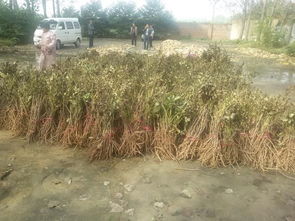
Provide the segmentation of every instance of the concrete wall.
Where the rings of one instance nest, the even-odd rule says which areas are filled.
[[[241,20],[237,20],[239,21],[233,21],[232,23],[232,27],[230,35],[230,40],[235,40],[239,39],[240,33],[242,28],[242,24]]]
[[[211,35],[211,24],[207,23],[185,22],[178,22],[177,24],[180,36],[182,37],[186,37],[204,39],[210,39]],[[213,40],[235,40],[239,39],[242,26],[242,20],[233,20],[231,24],[214,24],[214,31]],[[252,20],[250,23],[250,25],[247,23],[245,28],[243,38],[241,39],[246,39],[246,33],[249,32],[248,36],[248,40],[256,40],[256,34],[258,25],[258,21]],[[295,25],[294,23],[293,31],[291,37],[291,42],[295,42]],[[273,26],[276,26],[277,21],[274,21]],[[288,29],[291,27],[287,27]]]
[[[249,28],[248,40],[255,40],[257,39],[258,21],[256,20],[251,20],[250,25],[247,22],[245,29],[244,34],[242,38],[243,40],[246,39],[246,36],[248,28]],[[232,22],[232,26],[231,30],[230,37],[231,40],[235,40],[239,39],[240,34],[242,27],[242,21],[240,20],[233,20]],[[292,26],[288,25],[283,26],[283,30],[286,34],[286,38],[287,40],[290,36],[290,30]],[[295,40],[295,24],[293,24],[293,28],[292,30],[290,42],[294,42]],[[278,27],[279,21],[280,20],[274,19],[272,22],[272,27],[274,28]]]
[[[220,40],[229,40],[230,38],[230,34],[232,25],[230,24],[215,24],[214,26],[213,39]],[[210,31],[207,33],[211,35],[211,28]]]
[[[199,38],[204,39],[210,39],[211,33],[211,24],[207,23],[186,22],[180,22],[177,24],[180,36],[183,37]],[[218,40],[226,40],[230,39],[231,28],[231,24],[214,24],[214,32],[213,39]]]
[[[256,33],[258,22],[254,20],[253,20],[251,21],[250,22],[250,26],[247,22],[246,24],[244,32],[244,34],[242,37],[242,39],[246,39],[246,35],[249,28],[248,40],[252,40],[256,39]],[[242,30],[242,21],[240,20],[233,20],[232,22],[232,26],[230,36],[230,40],[235,40],[239,39],[241,30]]]

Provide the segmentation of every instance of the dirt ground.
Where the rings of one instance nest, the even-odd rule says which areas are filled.
[[[145,158],[123,159],[116,159],[109,161],[99,161],[91,163],[87,159],[85,150],[66,149],[59,146],[48,146],[40,144],[29,144],[24,139],[13,137],[11,133],[6,131],[0,131],[0,172],[1,176],[0,185],[0,220],[7,221],[29,220],[27,221],[88,220],[108,221],[113,220],[150,221],[155,220],[180,221],[193,220],[208,221],[212,220],[225,221],[234,221],[238,220],[247,221],[290,221],[295,220],[295,181],[275,173],[261,173],[245,168],[225,168],[215,169],[203,168],[196,162],[184,162],[160,161],[149,156]]]

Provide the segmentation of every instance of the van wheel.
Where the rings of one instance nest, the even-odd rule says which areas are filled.
[[[59,50],[62,48],[62,45],[60,40],[57,40],[56,45],[56,49]]]
[[[81,40],[78,38],[75,43],[74,43],[76,48],[79,48],[81,45]]]

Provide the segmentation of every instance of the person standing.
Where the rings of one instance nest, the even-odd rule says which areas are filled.
[[[154,30],[153,25],[150,25],[149,29],[150,27],[150,32],[149,43],[151,49],[153,47],[152,42],[153,44],[154,34]]]
[[[46,23],[41,24],[41,28],[43,29],[43,33],[42,34],[40,43],[37,46],[38,49],[40,49],[40,55],[38,63],[38,66],[39,70],[43,70],[47,68],[53,66],[51,65],[55,64],[56,56],[56,37],[54,33],[50,31],[50,25],[48,22],[44,22]]]
[[[88,28],[89,42],[89,48],[92,48],[93,47],[94,33],[95,35],[94,31],[95,29],[94,27],[93,20],[90,20],[89,25],[88,23]]]
[[[149,42],[151,31],[148,24],[146,24],[144,29],[143,32],[144,48],[144,50],[148,50],[149,46]]]
[[[133,23],[131,27],[131,28],[130,32],[132,45],[135,45],[136,46],[137,41],[137,37],[138,31],[137,30],[137,26]]]

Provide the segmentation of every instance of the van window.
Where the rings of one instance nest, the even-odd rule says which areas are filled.
[[[67,29],[74,29],[73,23],[71,22],[66,22],[66,25]]]
[[[80,29],[80,24],[78,22],[74,22],[74,25],[75,29]]]
[[[41,21],[41,22],[37,27],[37,29],[41,29],[42,22],[43,23],[48,22],[50,26],[51,31],[52,30],[55,30],[56,28],[57,22],[54,20],[45,19]]]
[[[65,25],[64,22],[59,22],[58,24],[58,28],[61,27],[63,28],[60,30],[64,30],[65,29]]]

